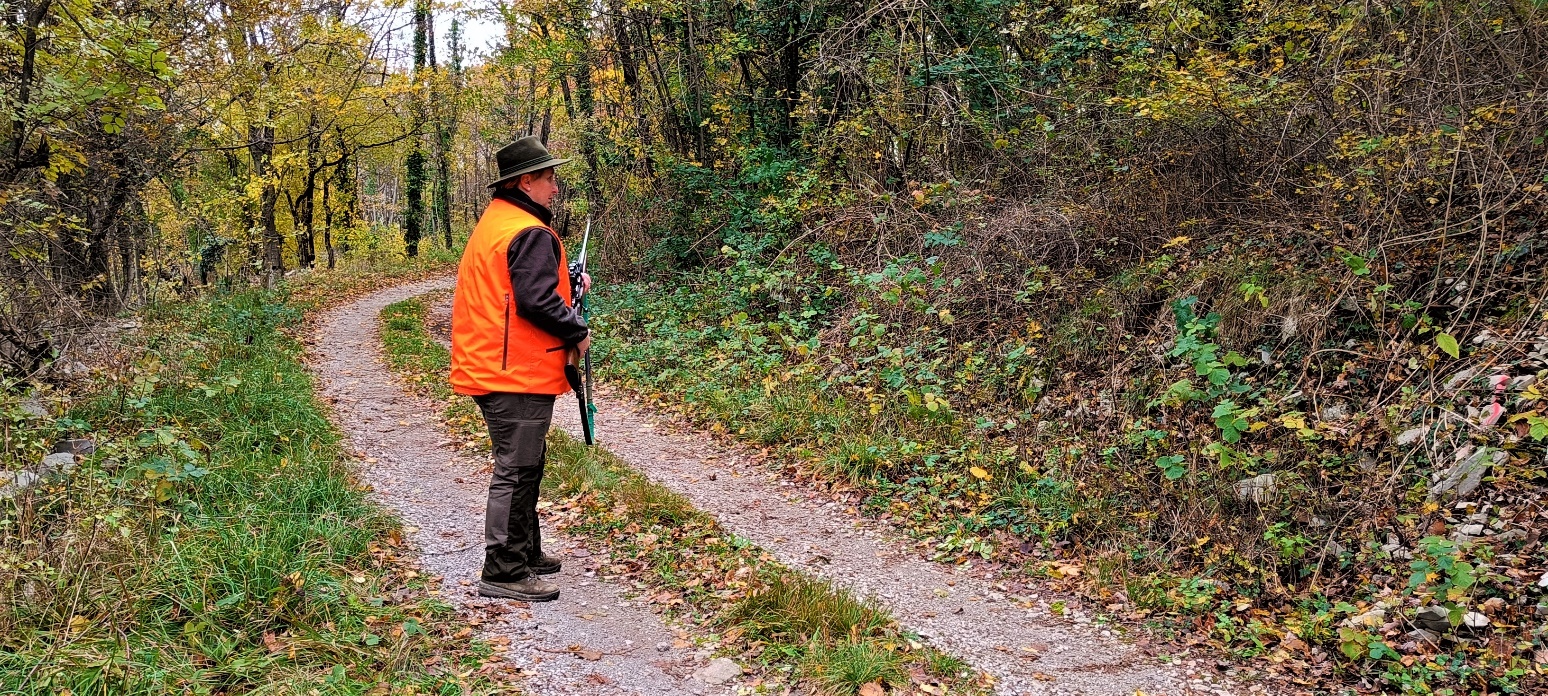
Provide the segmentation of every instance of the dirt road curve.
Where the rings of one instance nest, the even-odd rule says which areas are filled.
[[[923,559],[893,530],[868,522],[756,463],[748,452],[715,444],[711,438],[653,418],[621,396],[604,391],[599,401],[601,444],[653,479],[682,493],[733,531],[774,552],[782,561],[884,604],[907,626],[939,647],[996,676],[1000,694],[1076,694],[1106,696],[1257,693],[1266,689],[1216,679],[1210,659],[1164,665],[1079,616],[1056,616],[1045,601],[1018,601],[970,568],[946,566]],[[567,557],[560,601],[530,606],[479,599],[472,590],[481,556],[483,498],[488,477],[486,462],[457,453],[439,424],[435,406],[406,393],[380,358],[379,313],[388,304],[451,286],[449,278],[392,287],[327,313],[313,337],[312,362],[322,394],[364,465],[361,473],[384,503],[401,515],[427,571],[442,578],[442,595],[499,645],[509,641],[507,658],[531,675],[522,688],[530,694],[734,694],[736,683],[708,687],[690,678],[709,656],[681,646],[674,631],[620,588],[595,577],[591,552],[547,530],[549,546]],[[555,425],[576,432],[574,408],[557,408]],[[430,323],[444,327],[445,303],[432,310],[444,319]]]

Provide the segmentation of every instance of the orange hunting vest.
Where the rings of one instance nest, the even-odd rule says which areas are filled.
[[[508,202],[496,199],[487,207],[468,240],[459,267],[452,314],[451,383],[456,393],[476,396],[493,392],[561,395],[571,390],[564,374],[568,351],[560,340],[517,315],[516,299],[510,280],[507,252],[516,234],[537,227],[530,234],[559,235],[528,212]],[[572,303],[564,245],[559,244],[557,291],[567,305]]]

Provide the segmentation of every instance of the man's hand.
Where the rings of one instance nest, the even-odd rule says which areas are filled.
[[[580,342],[576,345],[577,351],[581,354],[587,353],[591,345],[591,334],[588,332],[587,336]]]
[[[589,293],[592,280],[588,273],[582,273],[580,277],[581,279],[581,294]]]

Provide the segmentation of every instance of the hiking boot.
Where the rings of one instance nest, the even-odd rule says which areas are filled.
[[[480,579],[478,587],[479,596],[509,599],[531,602],[541,602],[550,601],[558,598],[560,591],[558,586],[540,579],[535,576],[529,576],[521,580],[510,582],[497,582]]]
[[[560,558],[543,553],[536,561],[529,562],[528,567],[531,572],[536,575],[547,575],[560,572],[562,566],[562,562]]]

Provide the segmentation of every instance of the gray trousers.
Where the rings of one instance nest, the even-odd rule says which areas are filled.
[[[546,456],[546,436],[551,423],[555,397],[551,395],[493,393],[474,397],[484,417],[493,445],[493,466],[486,510],[486,553],[481,579],[497,582],[512,582],[522,580],[530,574],[529,563],[542,555],[541,538],[536,507]]]

